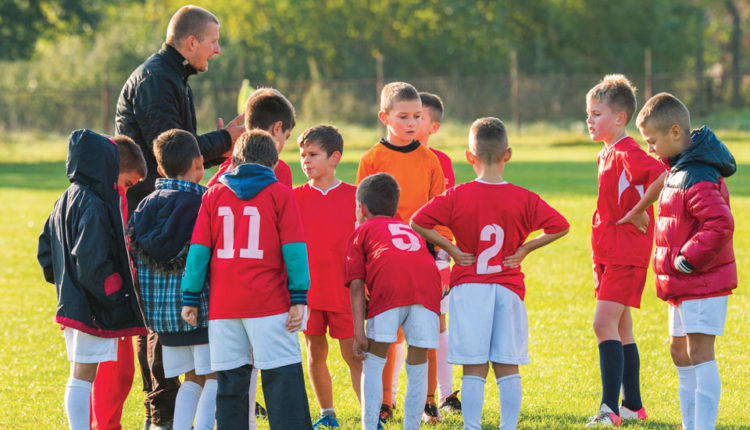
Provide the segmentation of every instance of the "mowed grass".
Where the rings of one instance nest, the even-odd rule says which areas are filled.
[[[569,234],[559,241],[530,255],[523,264],[528,290],[526,301],[529,316],[531,364],[521,368],[524,397],[519,429],[581,428],[599,405],[600,387],[597,344],[591,327],[595,302],[593,295],[589,238],[590,222],[596,199],[596,155],[602,144],[589,142],[582,130],[555,129],[539,126],[510,132],[514,155],[504,174],[507,180],[535,191],[567,217],[572,226]],[[0,321],[0,372],[5,378],[0,387],[0,428],[52,429],[68,428],[63,405],[64,387],[69,370],[62,333],[54,322],[56,302],[54,287],[44,282],[36,260],[37,237],[55,201],[67,185],[64,167],[66,136],[20,134],[3,136],[0,148],[0,286],[2,317]],[[728,180],[736,224],[734,243],[741,285],[730,299],[725,335],[717,340],[716,352],[723,385],[718,427],[725,429],[748,428],[750,413],[746,406],[750,376],[747,347],[748,297],[744,283],[750,246],[747,220],[750,215],[750,180],[747,175],[750,158],[750,133],[717,131],[738,160],[738,173]],[[644,291],[642,309],[634,310],[635,332],[641,356],[642,396],[650,417],[647,424],[627,424],[630,428],[673,429],[680,423],[676,372],[670,360],[667,327],[667,306],[655,297],[652,274]],[[336,342],[330,342],[329,363],[333,380],[335,404],[343,429],[359,428],[359,407]],[[382,135],[382,129],[341,125],[347,148],[338,171],[341,178],[353,183],[360,155]],[[463,157],[468,125],[447,123],[430,142],[452,156],[458,184],[473,179],[473,172]],[[125,406],[122,422],[125,429],[139,429],[144,418],[142,388],[137,368],[132,389]],[[500,419],[496,384],[490,375],[486,388],[482,428],[496,429]],[[299,166],[294,139],[290,139],[282,156],[292,168],[295,184],[305,180]],[[436,428],[463,429],[461,416],[449,416]],[[393,422],[385,427],[393,429],[402,427],[402,408],[398,408]],[[319,409],[308,383],[311,416],[317,417]],[[460,388],[460,368],[454,366],[454,389]],[[403,371],[399,385],[399,405],[405,389],[405,375]],[[302,124],[292,134],[297,136],[307,124]],[[268,428],[267,421],[261,420],[259,428]]]

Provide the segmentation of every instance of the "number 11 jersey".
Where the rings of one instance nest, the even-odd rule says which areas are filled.
[[[450,283],[451,287],[466,283],[490,283],[502,285],[514,292],[523,300],[525,295],[524,276],[520,268],[506,268],[502,264],[504,258],[514,254],[532,232],[541,229],[546,233],[551,234],[567,229],[569,225],[565,218],[533,192],[506,182],[494,184],[477,180],[449,189],[429,202],[416,212],[412,219],[417,224],[428,229],[441,225],[448,227],[453,233],[458,247],[463,251],[473,254],[477,261],[470,266],[453,265]]]

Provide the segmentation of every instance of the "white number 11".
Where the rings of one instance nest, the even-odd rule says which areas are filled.
[[[263,250],[259,250],[260,215],[257,207],[251,206],[246,206],[243,210],[243,215],[248,216],[248,229],[247,248],[240,248],[240,258],[259,259],[263,259]],[[222,259],[229,259],[234,258],[234,215],[230,207],[223,206],[218,208],[218,215],[223,218],[223,247],[217,250],[217,258]]]

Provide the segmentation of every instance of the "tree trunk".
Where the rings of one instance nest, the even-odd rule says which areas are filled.
[[[742,34],[740,14],[733,0],[725,0],[725,4],[732,19],[732,33],[731,40],[732,62],[732,107],[738,109],[742,107],[741,82],[742,78],[741,63],[741,46]]]

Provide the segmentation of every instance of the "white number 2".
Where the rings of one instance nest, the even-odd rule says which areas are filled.
[[[401,224],[389,224],[388,227],[393,237],[392,242],[398,249],[408,251],[416,251],[420,249],[421,245],[417,236],[410,230],[408,226]],[[401,237],[395,237],[398,236],[406,236],[408,243]]]
[[[502,271],[502,265],[489,265],[489,260],[497,255],[501,249],[504,241],[504,230],[498,224],[489,224],[482,228],[480,235],[480,241],[490,241],[493,235],[496,237],[494,243],[479,254],[477,258],[477,274],[487,274],[498,273]]]
[[[246,206],[243,210],[243,215],[248,216],[248,229],[247,248],[240,248],[240,258],[259,259],[263,259],[263,250],[259,250],[260,215],[257,207],[251,206]],[[217,258],[222,259],[229,259],[234,258],[234,215],[230,207],[223,206],[218,208],[218,215],[223,218],[222,222],[223,232],[223,247],[217,250]]]

